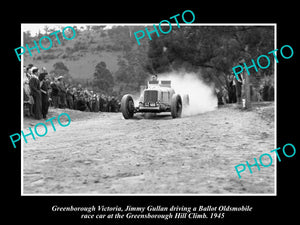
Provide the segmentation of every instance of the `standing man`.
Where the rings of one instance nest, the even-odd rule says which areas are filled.
[[[63,80],[63,76],[60,76],[57,78],[59,83],[58,82],[59,92],[60,103],[59,108],[63,108],[63,109],[67,106],[66,95],[66,88]]]
[[[38,78],[38,68],[36,67],[32,67],[31,71],[33,72],[29,81],[29,85],[31,92],[32,97],[33,95],[34,103],[33,108],[34,118],[39,120],[42,118],[41,107],[42,109],[41,95],[40,86],[40,82]]]
[[[113,95],[111,98],[111,112],[117,112],[117,102],[115,97]]]
[[[229,103],[236,103],[236,80],[234,75],[233,72],[232,72],[228,79],[229,85],[228,84],[229,88]]]
[[[74,95],[73,90],[71,86],[69,84],[69,88],[68,86],[66,91],[67,101],[67,105],[69,109],[73,109],[74,107],[73,108],[74,103],[73,105]]]
[[[50,83],[51,91],[52,89],[51,95],[52,103],[54,107],[54,108],[58,108],[59,104],[59,90],[57,82],[57,79],[55,78],[52,79],[54,80]]]
[[[81,91],[79,94],[79,96],[77,102],[77,106],[76,106],[78,110],[83,111],[85,111],[87,107],[85,100],[85,97],[83,92]]]
[[[41,93],[42,113],[43,118],[46,119],[46,116],[48,112],[49,104],[49,97],[48,92],[49,86],[48,79],[47,81],[46,77],[48,73],[46,72],[44,72],[39,75],[40,85]]]
[[[77,106],[78,96],[79,98],[78,93],[76,87],[73,87],[72,94],[73,92],[73,109],[77,110]]]
[[[104,98],[104,94],[101,94],[99,98],[99,109],[102,113],[104,110],[104,100],[105,102]]]
[[[91,108],[93,112],[98,112],[99,110],[99,106],[98,97],[96,93],[95,92],[92,96],[91,101]]]
[[[91,101],[89,100],[91,100],[89,91],[86,89],[84,91],[84,96],[86,105],[88,108],[90,112],[92,112],[91,105]]]
[[[24,100],[23,98],[24,104],[24,113],[25,117],[26,115],[30,116],[28,117],[33,116],[33,106],[34,102],[33,98],[31,94],[29,83],[30,78],[31,76],[28,70],[29,70],[29,67],[24,67],[23,80],[23,84]]]

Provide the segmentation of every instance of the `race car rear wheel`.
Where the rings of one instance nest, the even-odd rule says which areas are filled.
[[[181,117],[182,109],[182,100],[180,95],[176,94],[175,93],[172,97],[171,102],[171,114],[173,118],[177,118]]]
[[[121,104],[121,111],[123,115],[124,118],[127,119],[133,118],[134,112],[134,103],[133,99],[131,95],[127,94],[122,97]]]

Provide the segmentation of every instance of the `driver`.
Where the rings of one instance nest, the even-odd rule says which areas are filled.
[[[153,74],[151,77],[151,81],[157,81],[158,79],[156,74]]]

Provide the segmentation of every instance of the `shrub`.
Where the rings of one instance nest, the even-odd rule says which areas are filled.
[[[76,41],[73,48],[73,51],[76,51],[88,49],[88,47],[87,43],[82,42],[78,41]]]

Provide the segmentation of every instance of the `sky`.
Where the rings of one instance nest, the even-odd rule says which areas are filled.
[[[23,32],[30,31],[31,35],[33,36],[39,33],[39,29],[41,33],[45,33],[44,28],[46,25],[50,28],[54,28],[58,30],[60,25],[58,26],[59,25],[45,24],[22,24],[22,28]]]
[[[76,26],[79,28],[83,26],[84,28],[88,25],[94,26],[97,25],[105,25],[107,26],[103,29],[110,29],[112,26],[112,24],[62,24],[64,23],[58,24],[52,24],[46,23],[48,24],[41,23],[29,24],[23,23],[21,27],[22,27],[22,32],[30,31],[31,35],[34,36],[39,33],[39,29],[42,34],[44,34],[45,33],[44,28],[47,25],[51,30],[51,28],[55,28],[56,30],[60,30],[60,27],[71,26]]]

